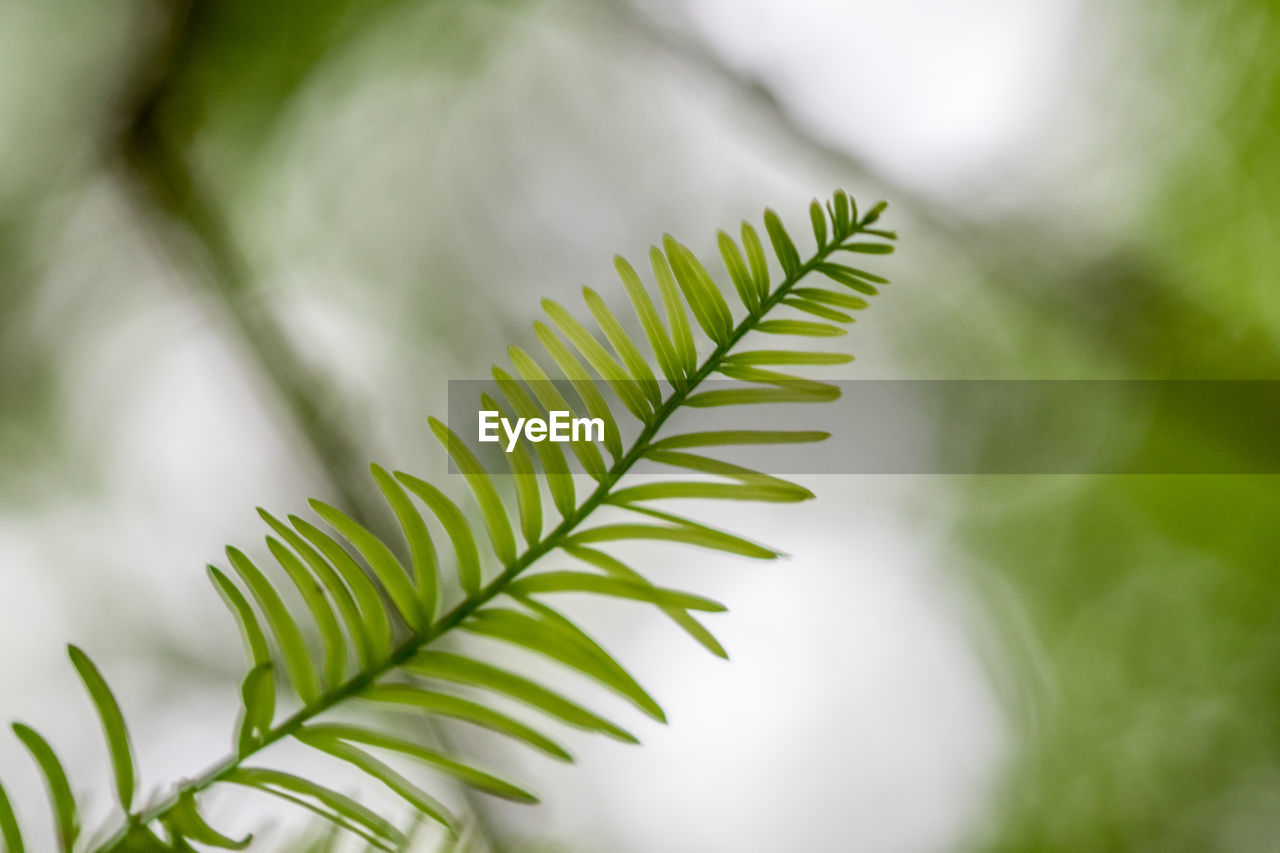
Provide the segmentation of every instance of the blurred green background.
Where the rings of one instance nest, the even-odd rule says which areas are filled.
[[[1280,378],[1280,6],[1272,0],[1040,0],[543,1],[338,0],[4,1],[0,23],[0,718],[39,718],[105,814],[101,748],[62,652],[67,640],[86,645],[115,678],[151,781],[178,779],[220,755],[236,702],[238,642],[199,570],[224,544],[259,536],[253,506],[297,510],[308,495],[367,502],[362,471],[373,458],[429,475],[444,470],[424,434],[426,412],[443,410],[446,379],[482,377],[507,344],[526,344],[539,297],[570,298],[583,283],[611,293],[611,254],[637,256],[665,230],[709,254],[714,231],[771,204],[799,229],[808,200],[843,185],[865,203],[886,197],[903,246],[888,268],[897,282],[851,335],[857,378]],[[750,511],[749,527],[795,556],[769,571],[704,560],[667,567],[731,604],[721,630],[734,662],[712,662],[650,622],[612,612],[583,614],[670,706],[671,728],[646,730],[643,749],[581,747],[582,766],[567,770],[493,752],[544,790],[546,806],[486,813],[494,844],[517,850],[547,843],[584,851],[1280,850],[1280,485],[1274,477],[828,477],[805,479],[820,499],[800,510]],[[44,822],[36,777],[11,739],[3,739],[0,765],[29,825]],[[930,428],[981,443],[985,424],[958,411]],[[1203,454],[1193,424],[1160,440]],[[250,826],[264,817],[229,799],[221,814]]]

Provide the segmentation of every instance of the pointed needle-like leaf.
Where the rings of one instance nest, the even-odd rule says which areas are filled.
[[[736,353],[725,358],[722,363],[728,365],[772,366],[777,365],[842,365],[854,361],[854,356],[843,353],[812,352],[779,350],[755,350]]]
[[[562,761],[572,761],[570,754],[556,742],[525,724],[507,715],[467,699],[406,685],[376,685],[359,694],[365,699],[414,707],[436,715],[454,718],[509,736]]]
[[[683,387],[684,375],[679,365],[674,346],[647,290],[633,267],[622,256],[614,256],[615,268],[627,292],[639,320],[662,371],[667,380],[675,387]]]
[[[351,543],[364,558],[406,623],[416,631],[424,630],[429,624],[430,618],[407,571],[386,545],[374,534],[354,519],[335,507],[319,500],[313,499],[308,502],[314,512]]]
[[[661,405],[662,397],[656,378],[645,359],[601,296],[590,288],[584,288],[584,298],[590,312],[621,360],[632,380],[637,383],[655,410]]]
[[[722,604],[698,595],[658,587],[647,583],[638,583],[591,573],[567,571],[554,571],[525,576],[512,582],[508,589],[511,594],[521,596],[551,593],[588,593],[627,599],[668,607],[709,612],[722,612],[726,609]]]
[[[796,276],[800,269],[801,263],[794,244],[777,214],[772,209],[766,209],[764,216],[765,226],[774,248],[775,253],[785,274],[789,278]]]
[[[265,634],[256,616],[248,602],[237,586],[216,567],[209,565],[207,569],[211,581],[236,619],[253,666],[271,662],[270,653]]]
[[[437,554],[425,521],[401,486],[390,473],[379,465],[373,464],[371,469],[375,482],[396,516],[409,549],[413,572],[423,610],[428,620],[433,619],[438,605],[439,572]]]
[[[569,381],[590,417],[602,420],[605,426],[604,445],[615,460],[621,456],[622,448],[620,433],[614,415],[588,371],[580,364],[567,347],[548,327],[541,323],[534,323],[535,334]],[[557,386],[530,355],[514,345],[507,350],[513,366],[547,412],[556,411],[575,411],[564,398]],[[594,443],[581,441],[570,445],[586,473],[600,482],[605,478],[607,469],[598,449]]]
[[[481,584],[481,567],[478,549],[470,526],[460,508],[440,490],[430,483],[403,472],[396,472],[395,476],[407,489],[419,497],[434,513],[453,543],[456,556],[459,580],[463,590],[469,595],[479,591]]]
[[[393,845],[395,849],[401,849],[407,840],[403,833],[388,821],[348,796],[327,788],[308,779],[272,769],[239,767],[223,773],[222,781],[256,789],[288,800],[309,809],[329,820],[340,818],[344,827],[361,833],[367,840],[380,839]]]
[[[727,233],[722,231],[717,234],[718,247],[727,270],[740,299],[750,314],[755,315],[761,308],[759,291],[746,262],[734,241]]]
[[[323,588],[300,559],[281,542],[272,536],[267,536],[266,540],[269,550],[299,591],[319,630],[324,652],[323,683],[329,687],[337,686],[343,679],[346,668],[346,641],[335,615],[324,595]]]
[[[297,740],[349,763],[376,779],[409,803],[416,809],[447,828],[451,832],[456,832],[459,825],[457,820],[443,804],[423,791],[389,766],[360,749],[339,739],[306,728],[296,734]]]
[[[820,441],[830,438],[830,433],[822,431],[721,430],[673,435],[649,445],[651,450],[670,450],[718,446],[783,444],[808,443]]]
[[[187,791],[179,799],[177,804],[169,811],[167,818],[172,827],[185,838],[195,842],[220,849],[246,850],[254,837],[249,835],[239,841],[229,838],[211,827],[200,813],[193,794]]]
[[[396,752],[424,763],[441,773],[479,790],[516,802],[537,803],[537,797],[521,787],[487,772],[464,763],[431,749],[392,735],[360,727],[342,724],[319,724],[306,727],[303,731],[308,738],[323,738],[351,742],[374,748]]]
[[[535,442],[535,451],[538,456],[554,505],[563,518],[572,513],[575,507],[575,490],[572,475],[565,458],[555,442]],[[520,383],[496,365],[492,371],[496,383],[503,396],[515,411],[517,417],[542,417],[542,413]]]
[[[663,243],[667,258],[677,282],[693,312],[696,320],[710,338],[718,344],[725,343],[732,332],[733,322],[726,303],[718,288],[692,252],[669,235],[664,235]]]
[[[287,538],[332,589],[349,588],[358,604],[359,614],[356,619],[362,629],[355,636],[363,636],[363,644],[366,650],[366,664],[383,660],[389,654],[392,638],[390,615],[377,587],[341,544],[324,531],[297,515],[290,515],[287,520],[311,547],[299,547],[301,541],[297,537]]]
[[[566,553],[613,576],[636,583],[650,583],[642,575],[612,556],[598,550],[579,545],[566,545],[563,549]],[[684,609],[660,606],[661,611],[706,649],[716,656],[727,659],[728,655],[724,648],[712,634]]]
[[[579,671],[628,699],[655,719],[665,722],[665,716],[660,708],[627,671],[585,634],[565,620],[531,616],[523,612],[502,608],[488,608],[478,612],[462,625],[465,630],[502,640],[549,657]]]
[[[258,746],[270,728],[275,713],[276,689],[273,666],[270,662],[256,665],[246,676],[241,686],[242,707],[236,742],[237,755],[243,757]]]
[[[321,692],[315,669],[312,664],[302,633],[279,594],[258,568],[243,552],[229,546],[226,550],[230,563],[245,584],[264,613],[279,644],[290,679],[303,702],[310,703],[319,698]]]
[[[761,241],[755,229],[748,223],[744,221],[741,226],[741,234],[743,246],[746,253],[753,280],[757,289],[758,297],[762,303],[768,297],[770,285],[770,278],[766,255]]]
[[[103,730],[111,759],[119,802],[126,815],[131,812],[135,785],[135,771],[133,751],[124,718],[118,703],[99,669],[81,649],[71,644],[68,648],[70,658],[85,686],[97,711]]]
[[[23,838],[16,816],[4,787],[0,784],[0,841],[4,841],[5,849],[10,853],[25,853]]]
[[[607,382],[630,412],[641,422],[647,422],[652,413],[652,407],[642,391],[630,377],[622,366],[604,348],[586,328],[564,307],[550,299],[543,299],[542,307],[553,323],[603,380]]]
[[[523,442],[516,442],[505,455],[509,466],[516,495],[522,535],[528,545],[532,545],[540,539],[543,526],[541,497],[532,456]],[[486,394],[482,394],[482,404],[485,410],[498,412],[500,417],[507,417],[497,402]]]
[[[781,320],[766,320],[755,327],[756,331],[768,334],[788,335],[814,337],[833,337],[842,336],[848,334],[845,329],[827,324],[797,320],[779,319]]]
[[[80,829],[77,806],[64,769],[56,754],[46,740],[32,728],[20,723],[13,723],[13,730],[32,756],[41,770],[49,797],[54,809],[56,834],[60,849],[65,853],[72,853]]]
[[[524,677],[486,663],[446,652],[424,651],[410,661],[407,665],[413,672],[430,678],[487,689],[510,697],[546,713],[570,725],[589,731],[598,731],[622,742],[637,743],[634,735],[566,698]]]
[[[697,354],[690,324],[685,309],[685,303],[667,259],[657,247],[650,247],[650,262],[666,313],[678,362],[686,376],[693,376],[697,369]]]
[[[468,483],[480,506],[495,553],[504,566],[514,561],[517,553],[513,532],[505,509],[490,476],[459,436],[437,419],[429,417],[428,422],[433,433],[450,455]]]

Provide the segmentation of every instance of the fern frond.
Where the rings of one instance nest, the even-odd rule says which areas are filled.
[[[644,336],[634,340],[600,292],[584,289],[584,304],[594,328],[565,306],[544,300],[547,321],[533,324],[545,363],[520,348],[509,349],[510,367],[492,368],[498,396],[484,395],[484,407],[531,420],[559,410],[599,419],[605,427],[598,439],[571,442],[572,457],[591,481],[591,490],[580,498],[569,458],[552,442],[513,447],[502,472],[488,470],[463,438],[435,418],[427,423],[471,491],[480,524],[439,487],[407,473],[372,466],[372,477],[397,525],[399,542],[389,542],[335,506],[311,501],[318,524],[290,514],[285,522],[261,509],[274,568],[233,547],[225,551],[234,577],[211,565],[208,575],[230,609],[245,643],[250,668],[241,685],[242,708],[230,757],[137,813],[131,746],[119,707],[99,670],[76,648],[70,652],[103,725],[124,820],[94,851],[134,849],[191,850],[190,843],[242,850],[251,840],[226,837],[201,817],[199,798],[215,786],[240,786],[304,808],[380,850],[402,849],[409,835],[355,799],[310,778],[247,763],[288,738],[359,771],[400,797],[419,816],[460,834],[465,824],[430,793],[369,750],[412,760],[453,783],[518,802],[537,802],[527,787],[391,730],[386,721],[363,726],[321,720],[326,712],[363,701],[417,715],[459,720],[517,741],[554,758],[571,762],[570,752],[532,724],[490,705],[490,696],[502,696],[543,717],[624,742],[636,742],[629,731],[535,679],[434,645],[461,631],[533,652],[587,677],[660,722],[666,718],[659,704],[618,660],[548,601],[564,593],[596,595],[654,607],[716,656],[727,653],[693,614],[721,612],[724,606],[697,593],[657,586],[608,551],[612,543],[640,540],[671,542],[769,561],[780,551],[651,505],[681,499],[791,503],[813,498],[809,490],[781,478],[703,455],[720,446],[806,443],[826,439],[825,432],[742,429],[662,435],[669,417],[685,408],[827,401],[839,395],[837,387],[775,368],[848,363],[851,356],[794,348],[737,350],[750,334],[808,337],[840,337],[886,279],[846,263],[846,256],[888,254],[894,234],[871,227],[885,207],[877,204],[859,221],[854,201],[841,191],[808,209],[816,250],[805,260],[776,212],[765,210],[764,229],[781,277],[774,286],[764,243],[753,226],[743,222],[738,240],[720,231],[715,244],[737,298],[734,306],[693,251],[669,235],[648,253],[656,294],[627,260],[615,258],[615,268]],[[79,833],[76,805],[61,764],[43,737],[21,725],[14,728],[44,773],[62,849],[70,851]],[[9,851],[21,851],[22,837],[5,793],[0,787],[0,835]],[[678,469],[681,479],[622,483],[640,461]],[[700,385],[715,373],[738,381],[733,388],[705,390]],[[603,505],[629,513],[625,519],[593,523]],[[291,715],[277,720],[278,694],[288,685]],[[437,550],[433,529],[448,537],[452,554]],[[572,562],[541,569],[541,561],[555,553]],[[514,502],[505,497],[498,476],[512,479]],[[307,646],[309,636],[319,636],[319,653]]]

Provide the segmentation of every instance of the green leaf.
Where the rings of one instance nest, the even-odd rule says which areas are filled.
[[[570,537],[567,543],[577,545],[629,540],[656,540],[687,544],[760,559],[772,559],[778,557],[778,553],[728,533],[704,527],[675,526],[671,527],[655,525],[628,523],[615,523],[585,530]]]
[[[811,385],[795,383],[786,387],[766,388],[740,388],[715,390],[696,394],[686,399],[686,406],[700,408],[733,405],[751,405],[777,403],[812,403],[827,402],[837,399],[840,395],[840,389],[836,386],[823,386],[822,382]]]
[[[682,298],[673,273],[666,258],[658,248],[650,247],[650,262],[666,312],[678,362],[686,376],[693,376],[697,369],[697,357],[696,348]]]
[[[25,853],[25,849],[21,830],[9,799],[3,785],[0,785],[0,840],[4,841],[5,849],[9,853]]]
[[[295,531],[260,507],[257,512],[277,534],[300,556],[314,576],[318,578],[330,597],[335,603],[355,645],[362,664],[366,666],[374,662],[368,628],[365,624],[355,599],[335,568]],[[373,604],[381,611],[381,604],[376,591],[369,583],[369,589],[373,597]]]
[[[563,618],[549,618],[545,612],[539,617],[504,608],[487,608],[472,615],[462,626],[465,630],[520,646],[548,657],[578,671],[602,684],[630,701],[655,719],[665,722],[665,716],[660,708],[627,671],[585,634]]]
[[[135,772],[132,748],[124,718],[117,701],[100,671],[84,652],[72,644],[68,649],[71,661],[85,685],[98,714],[105,735],[113,768],[117,794],[122,808],[127,815],[131,812],[135,783]]]
[[[886,255],[895,252],[895,246],[891,244],[873,243],[849,243],[841,245],[840,250],[856,253],[879,255]]]
[[[733,239],[723,231],[719,231],[717,237],[718,247],[727,270],[741,301],[751,315],[758,314],[761,306],[759,291],[750,271]]]
[[[248,672],[241,686],[242,708],[236,743],[237,756],[243,757],[259,745],[269,730],[274,717],[276,697],[276,688],[273,663],[268,662],[257,665]]]
[[[77,806],[62,764],[48,742],[34,730],[22,723],[13,723],[13,730],[32,756],[41,770],[49,797],[54,807],[56,835],[61,849],[65,853],[72,853],[79,830]]]
[[[883,212],[888,206],[888,201],[881,201],[874,205],[868,212],[860,224],[863,228],[872,224],[878,220]]]
[[[317,700],[321,693],[314,668],[300,630],[276,590],[252,561],[238,549],[228,546],[226,552],[232,566],[245,584],[265,615],[279,644],[290,678],[302,701],[309,704]]]
[[[654,443],[648,448],[651,456],[653,450],[671,450],[702,447],[733,445],[757,445],[811,443],[824,440],[830,437],[830,433],[821,431],[779,431],[757,430],[721,430],[673,435]]]
[[[388,612],[377,587],[365,572],[334,538],[299,516],[291,515],[287,518],[298,533],[314,546],[318,553],[309,549],[298,549],[322,578],[338,573],[354,594],[362,616],[361,622],[371,660],[380,661],[386,658],[391,649],[392,631]],[[321,565],[332,567],[329,572],[321,573]],[[317,558],[314,563],[310,559],[313,554]],[[334,577],[325,582],[332,584]],[[295,543],[296,537],[287,541]]]
[[[767,261],[762,242],[753,227],[748,223],[744,221],[741,226],[741,234],[743,244],[751,270],[753,281],[755,282],[759,299],[763,302],[769,294],[770,278]]]
[[[645,452],[645,457],[651,461],[711,474],[733,478],[745,483],[791,492],[796,500],[812,499],[814,495],[807,489],[792,482],[731,463],[694,454],[661,449],[651,449]]]
[[[725,300],[705,269],[692,252],[669,235],[664,235],[663,242],[667,259],[679,285],[693,311],[695,318],[710,339],[720,344],[727,342],[733,331],[733,321]]]
[[[549,442],[541,442],[534,445],[554,504],[563,518],[569,516],[575,508],[575,491],[572,475],[566,461],[557,444]],[[541,417],[542,413],[517,381],[504,371],[495,366],[492,372],[499,389],[518,417]]]
[[[289,801],[309,809],[328,820],[334,821],[385,849],[384,840],[399,850],[408,840],[395,826],[348,796],[324,787],[307,779],[273,769],[237,767],[226,772],[222,778],[224,782],[253,788]],[[309,798],[319,804],[322,808],[301,798]]]
[[[817,247],[820,251],[826,247],[827,239],[827,226],[826,217],[822,207],[816,199],[810,203],[809,212],[812,226],[816,242]]]
[[[788,297],[781,300],[782,304],[789,306],[826,320],[839,323],[851,323],[855,321],[852,316],[816,302],[798,298]]]
[[[802,378],[776,371],[768,370],[759,367],[743,365],[722,365],[718,372],[736,380],[777,386],[780,388],[801,391],[810,391],[825,398],[834,399],[840,397],[840,390],[838,386],[816,380]]]
[[[805,501],[813,496],[807,490],[768,485],[729,483],[674,481],[642,484],[622,489],[610,495],[607,502],[613,504],[624,504],[651,500],[682,499],[732,500],[785,503]]]
[[[265,635],[250,605],[238,588],[216,567],[209,565],[207,569],[210,578],[222,598],[237,620],[253,665],[258,665],[271,662],[271,658]]]
[[[373,464],[371,470],[374,480],[398,519],[405,541],[409,548],[415,582],[424,613],[429,621],[434,618],[438,605],[439,591],[438,560],[435,548],[425,521],[405,491],[390,473],[379,465]]]
[[[868,274],[850,267],[827,263],[819,263],[814,267],[832,280],[865,295],[873,296],[879,294],[878,290],[871,282],[875,280]],[[876,277],[882,283],[886,282],[883,278]]]
[[[816,269],[829,268],[837,275],[846,278],[855,280],[860,279],[864,281],[876,284],[890,284],[889,279],[861,269],[841,264],[824,263],[815,266]],[[830,278],[835,276],[823,270]]]
[[[522,534],[527,544],[532,545],[540,539],[543,525],[542,516],[541,498],[532,458],[523,442],[516,442],[514,446],[505,454],[511,473],[516,495]],[[499,417],[506,417],[507,413],[487,394],[482,394],[482,404],[486,410],[499,412]]]
[[[636,418],[642,422],[647,422],[652,413],[648,400],[622,367],[604,348],[587,329],[578,322],[567,309],[550,299],[544,299],[541,304],[548,316],[565,337],[574,345],[594,370],[606,381]]]
[[[672,385],[678,388],[683,386],[684,375],[679,365],[674,346],[647,290],[633,267],[622,256],[615,256],[614,261],[616,271],[626,290],[663,374]]]
[[[521,787],[489,773],[412,742],[376,731],[349,725],[337,724],[321,724],[306,727],[303,731],[308,737],[352,742],[375,748],[396,752],[429,765],[435,770],[473,788],[516,802],[529,803],[538,803],[537,797]]]
[[[198,843],[222,849],[241,850],[247,849],[254,836],[250,835],[239,841],[234,840],[213,829],[200,814],[193,794],[188,791],[183,793],[178,802],[168,813],[167,817],[174,829],[184,837]]]
[[[820,288],[800,287],[792,290],[791,295],[808,301],[831,305],[850,310],[864,310],[870,305],[867,301],[859,297],[844,293],[833,292]]]
[[[496,556],[505,565],[514,561],[517,555],[515,540],[508,516],[490,476],[459,436],[437,419],[429,417],[428,422],[432,431],[454,461],[471,488],[481,509]]]
[[[662,396],[656,378],[643,356],[627,334],[618,320],[598,293],[590,288],[583,288],[584,298],[590,312],[625,366],[629,375],[640,387],[655,410],[662,404]]]
[[[301,560],[274,537],[268,536],[266,540],[269,550],[300,592],[319,629],[324,651],[324,685],[335,686],[341,683],[346,669],[346,642],[336,618],[323,593],[323,589]]]
[[[665,521],[680,529],[692,531],[706,537],[710,544],[706,546],[741,554],[758,559],[776,559],[784,554],[736,535],[669,512],[635,504],[628,504],[624,508],[633,513]]]
[[[566,698],[526,678],[483,662],[445,652],[425,651],[420,653],[406,665],[413,672],[430,678],[487,689],[510,697],[546,713],[570,725],[589,731],[597,731],[623,742],[634,743],[638,742],[632,734]]]
[[[374,685],[359,695],[369,700],[415,707],[437,715],[458,719],[509,736],[562,761],[572,761],[570,754],[562,747],[549,738],[514,718],[467,699],[406,685]]]
[[[611,575],[635,583],[649,584],[648,580],[625,564],[610,555],[600,551],[582,546],[566,545],[562,549],[569,555],[590,565],[601,569]],[[675,607],[658,606],[660,610],[678,626],[716,656],[727,659],[727,652],[711,633],[686,611]]]
[[[722,604],[697,595],[659,587],[646,583],[639,583],[588,573],[568,571],[553,571],[522,577],[513,582],[508,588],[509,593],[519,596],[564,592],[571,593],[589,593],[645,602],[661,606],[709,612],[723,612],[726,608]]]
[[[620,435],[615,417],[589,374],[560,340],[544,324],[534,323],[535,334],[570,382],[590,417],[601,419],[605,425],[605,447],[616,459],[621,456],[622,448]],[[532,357],[517,347],[510,347],[508,353],[514,367],[547,411],[565,410],[577,413],[564,399],[554,383]],[[590,442],[572,442],[570,446],[588,475],[600,482],[605,478],[607,469],[595,444]]]
[[[855,221],[857,216],[856,207],[852,205],[850,198],[844,190],[837,190],[833,196],[833,220],[837,233],[841,235],[847,234],[851,224]]]
[[[769,320],[759,323],[754,329],[762,333],[773,334],[819,337],[835,337],[847,334],[846,330],[838,327],[827,324],[796,320]]]
[[[729,356],[721,363],[729,365],[749,366],[772,365],[837,365],[851,363],[855,358],[851,355],[840,353],[810,352],[774,350],[757,350],[737,353]]]
[[[797,275],[801,267],[801,263],[794,244],[777,214],[772,209],[766,209],[764,216],[765,225],[777,257],[787,278],[791,278]]]
[[[295,734],[296,739],[303,743],[349,763],[376,779],[416,808],[419,812],[428,816],[455,833],[459,825],[458,821],[443,804],[423,791],[392,768],[362,750],[326,733],[322,730],[304,729]]]
[[[424,630],[430,623],[430,619],[406,570],[395,556],[380,539],[361,524],[337,508],[317,499],[312,499],[308,502],[314,512],[346,539],[363,557],[407,624],[415,631]]]
[[[474,537],[464,515],[457,505],[432,484],[403,472],[396,472],[396,478],[427,505],[437,517],[454,545],[458,566],[459,581],[465,593],[470,595],[479,591],[481,584],[481,571],[479,555]]]
[[[889,240],[897,240],[898,236],[895,231],[867,228],[862,229],[862,233],[873,236],[877,236]]]

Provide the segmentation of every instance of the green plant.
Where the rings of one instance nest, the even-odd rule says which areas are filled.
[[[772,287],[764,245],[751,225],[742,224],[741,245],[721,232],[719,250],[746,314],[737,321],[719,288],[691,251],[668,236],[650,258],[666,322],[636,271],[620,257],[615,265],[669,392],[603,299],[587,288],[586,303],[612,353],[560,304],[543,302],[552,325],[534,324],[537,337],[591,414],[606,424],[601,442],[570,445],[593,488],[579,501],[570,463],[555,443],[538,443],[535,456],[519,444],[509,455],[517,523],[514,528],[496,481],[457,434],[433,418],[429,424],[474,494],[498,568],[486,577],[477,535],[462,509],[438,488],[416,477],[372,466],[373,476],[399,525],[409,558],[337,508],[314,500],[312,508],[337,536],[296,515],[285,521],[259,510],[270,531],[266,545],[316,624],[321,650],[315,653],[281,595],[284,579],[271,579],[240,550],[227,548],[228,562],[241,584],[213,565],[208,573],[239,624],[252,664],[242,686],[243,706],[231,756],[147,806],[135,807],[135,774],[126,723],[104,678],[82,650],[69,649],[105,731],[123,821],[87,850],[191,850],[191,843],[242,850],[250,841],[226,838],[202,819],[197,798],[214,785],[237,785],[265,792],[310,809],[378,849],[401,849],[407,836],[386,819],[337,791],[287,772],[245,764],[268,746],[288,738],[353,765],[400,795],[420,815],[457,832],[460,822],[438,801],[368,751],[372,748],[419,760],[462,785],[510,800],[536,802],[523,787],[383,728],[316,721],[323,713],[357,698],[402,706],[488,728],[562,760],[572,760],[562,747],[530,726],[471,697],[421,686],[421,680],[508,696],[572,726],[634,743],[628,731],[526,677],[431,645],[457,628],[536,651],[597,681],[660,721],[664,712],[627,671],[575,624],[540,599],[556,592],[586,592],[653,604],[715,655],[725,651],[691,613],[724,610],[704,597],[655,586],[599,546],[624,540],[657,539],[769,560],[778,552],[732,534],[647,506],[650,501],[686,497],[792,503],[813,497],[803,486],[688,451],[727,445],[808,442],[827,437],[816,431],[732,430],[659,437],[669,417],[683,407],[829,401],[839,394],[835,386],[775,371],[775,366],[842,364],[852,356],[796,350],[734,351],[748,333],[835,337],[885,279],[832,259],[838,253],[889,254],[895,234],[872,227],[886,206],[881,202],[860,218],[848,195],[838,191],[829,203],[810,207],[816,251],[804,262],[776,214],[767,210],[763,220],[783,279]],[[564,403],[533,356],[512,347],[513,373],[493,368],[503,402],[485,398],[484,406],[534,418]],[[79,835],[77,808],[61,764],[49,744],[30,727],[13,727],[44,773],[62,850],[73,851]],[[618,485],[641,459],[719,478]],[[637,437],[624,447],[618,416],[594,383],[588,364],[640,426]],[[0,834],[10,852],[24,849],[17,821],[0,787]],[[428,519],[452,542],[457,590],[447,584]],[[582,527],[605,504],[633,512],[640,521]],[[553,550],[575,559],[584,569],[527,572]],[[280,683],[287,683],[301,706],[276,722]],[[697,390],[713,372],[742,382],[730,390]],[[711,351],[698,361],[695,324],[710,342]],[[765,318],[786,307],[818,319]],[[810,272],[824,275],[829,286],[797,286]],[[560,519],[545,533],[544,496]]]

